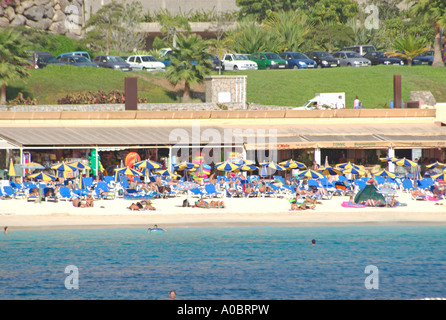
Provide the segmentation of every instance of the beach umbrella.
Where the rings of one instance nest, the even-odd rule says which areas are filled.
[[[45,169],[45,165],[44,167],[42,164],[34,162],[30,162],[28,163],[21,165],[23,168],[34,170],[35,169]]]
[[[394,178],[398,176],[398,174],[391,172],[388,171],[384,169],[384,170],[378,172],[372,175],[374,176],[378,176]]]
[[[164,170],[159,170],[154,172],[158,174],[159,174],[165,177],[168,177],[175,178],[175,179],[180,177],[180,176],[166,169]]]
[[[287,169],[282,166],[273,162],[271,162],[266,166],[269,168],[275,170],[284,171]]]
[[[226,161],[224,162],[223,162],[216,164],[215,169],[222,171],[229,172],[237,170],[241,167],[231,162]]]
[[[445,169],[442,173],[435,175],[431,176],[432,179],[439,180],[446,180],[446,171]]]
[[[317,171],[325,176],[334,175],[343,175],[343,172],[340,170],[336,168],[328,167],[324,168],[322,168],[317,170]]]
[[[287,169],[297,169],[295,168],[301,169],[306,168],[305,164],[298,162],[294,160],[290,159],[291,160],[284,161],[279,163],[281,166]]]
[[[250,160],[238,159],[240,160],[238,160],[234,162],[233,163],[240,166],[245,165],[254,165],[255,163],[254,161]]]
[[[8,173],[10,177],[15,176],[16,176],[16,174],[12,158],[10,160],[9,171]]]
[[[253,171],[258,169],[259,168],[253,165],[249,165],[245,164],[245,165],[240,166],[240,171]]]
[[[430,164],[426,166],[427,169],[438,168],[436,167],[441,168],[446,167],[446,164],[438,162],[437,160],[435,163]]]
[[[396,165],[403,166],[409,166],[413,167],[417,166],[417,163],[413,161],[409,160],[405,158],[401,159],[399,159],[392,161],[390,161]]]
[[[150,169],[145,168],[141,170],[141,174],[145,177],[149,177],[153,176],[151,169]]]
[[[173,164],[173,168],[177,171],[190,170],[195,169],[199,167],[199,164],[188,162],[185,161],[174,165]]]
[[[299,177],[301,178],[305,177],[315,179],[323,178],[324,176],[320,173],[317,171],[309,169],[308,169],[306,170],[305,170],[300,173],[299,172]]]
[[[353,164],[349,162],[347,163],[338,164],[337,163],[336,168],[341,168],[339,169],[345,170],[349,169],[354,168],[358,170],[361,170],[360,166],[356,165],[357,164]]]
[[[365,175],[367,173],[364,171],[360,170],[360,169],[355,167],[351,167],[351,168],[346,169],[342,171],[342,173],[347,174],[361,175]]]
[[[398,160],[397,158],[393,157],[388,157],[384,158],[380,158],[379,157],[380,161],[386,162],[390,161],[391,162]]]
[[[51,169],[59,171],[72,172],[76,171],[77,169],[76,167],[69,165],[65,163],[60,163],[55,165],[54,165],[50,167]]]
[[[414,180],[417,181],[421,180],[422,178],[419,168],[419,166],[417,165],[413,167]]]
[[[79,189],[81,190],[85,190],[86,188],[85,181],[84,183],[84,178],[82,177],[80,177],[79,182]]]
[[[83,169],[91,170],[91,168],[90,166],[83,163],[79,161],[74,161],[76,162],[71,162],[67,163],[67,165],[75,168],[79,170],[85,170]]]
[[[56,180],[56,177],[52,175],[46,174],[42,172],[38,173],[37,173],[29,175],[26,177],[37,180],[50,181]]]
[[[140,176],[142,175],[141,172],[138,171],[129,167],[122,167],[124,168],[119,168],[115,169],[115,182],[117,181],[117,177],[120,175],[133,176]]]
[[[152,169],[158,169],[162,168],[162,165],[154,161],[152,161],[148,159],[140,161],[136,162],[135,161],[134,168],[137,169],[145,169],[143,168]]]

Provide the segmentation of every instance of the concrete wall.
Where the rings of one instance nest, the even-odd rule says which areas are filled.
[[[206,102],[211,103],[215,103],[224,105],[229,109],[246,109],[246,91],[247,77],[246,75],[242,76],[209,76],[205,78],[206,84]]]

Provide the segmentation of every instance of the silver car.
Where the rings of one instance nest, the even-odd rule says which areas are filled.
[[[351,51],[340,51],[342,52],[337,52],[332,54],[335,58],[339,60],[339,62],[340,66],[357,67],[366,67],[371,66],[371,61],[367,59],[362,57],[359,53]]]

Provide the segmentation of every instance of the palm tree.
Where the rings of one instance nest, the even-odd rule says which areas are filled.
[[[434,58],[432,66],[445,67],[442,61],[441,44],[441,29],[446,27],[446,1],[442,0],[419,0],[410,8],[410,12],[415,16],[420,16],[426,21],[430,22],[433,27],[435,32],[434,45]]]
[[[427,41],[425,38],[415,38],[409,34],[407,37],[401,38],[394,40],[392,44],[392,48],[398,52],[386,52],[387,56],[396,57],[400,58],[407,59],[409,67],[412,65],[412,59],[417,56],[429,50],[430,49],[426,47]]]
[[[177,47],[172,50],[171,62],[166,69],[166,77],[174,86],[181,81],[184,81],[183,103],[189,101],[191,96],[190,91],[190,85],[203,82],[206,75],[210,73],[212,63],[210,59],[209,60],[210,55],[207,51],[208,47],[208,43],[199,36],[194,34],[187,36],[180,34],[177,37]]]
[[[28,44],[20,35],[20,34],[11,29],[0,28],[0,105],[6,105],[6,86],[16,79],[28,77],[29,75],[27,68],[30,64],[29,59],[28,61],[29,54],[26,49]]]
[[[305,41],[305,36],[308,32],[311,26],[307,20],[305,15],[301,14],[299,10],[298,12],[292,11],[282,11],[272,13],[269,19],[265,20],[264,24],[267,29],[274,31],[280,42],[280,51],[292,51],[290,52],[300,51]]]

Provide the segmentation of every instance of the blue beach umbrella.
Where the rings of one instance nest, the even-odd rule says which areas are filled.
[[[392,161],[390,161],[396,165],[403,166],[408,166],[413,167],[417,166],[417,163],[413,161],[409,160],[405,158],[401,159],[399,159]]]
[[[323,175],[317,171],[309,169],[305,170],[298,174],[299,178],[308,177],[306,178],[317,179],[325,177]]]
[[[341,175],[343,174],[342,171],[336,168],[329,167],[325,167],[325,168],[318,169],[317,171],[325,176],[334,175]]]
[[[199,167],[199,165],[194,163],[188,162],[183,162],[173,165],[174,170],[179,171],[187,170],[191,170]]]
[[[392,178],[392,179],[398,176],[398,174],[391,172],[388,171],[384,169],[384,170],[378,172],[374,174],[373,175],[373,176],[377,176],[388,177]]]
[[[440,180],[446,180],[446,171],[445,169],[442,173],[436,175],[430,176],[433,178],[431,179]]]
[[[427,169],[438,168],[436,167],[441,168],[446,167],[446,164],[438,162],[437,160],[435,163],[430,164],[426,166]]]
[[[223,162],[216,164],[215,169],[219,170],[220,171],[230,172],[233,171],[240,169],[240,166],[237,165],[231,162],[226,161],[224,162]]]
[[[345,174],[363,175],[367,174],[366,173],[365,171],[360,170],[360,169],[355,167],[351,167],[351,168],[343,170],[342,172]]]
[[[287,169],[301,169],[306,168],[305,164],[298,162],[294,160],[290,159],[291,160],[284,161],[279,163],[281,166]]]
[[[146,160],[139,161],[134,164],[134,168],[137,169],[145,169],[143,168],[152,169],[158,169],[162,168],[162,165],[154,161],[148,159]]]
[[[33,174],[26,176],[29,178],[37,180],[49,181],[53,181],[56,180],[56,177],[52,175],[46,174],[42,172],[34,174]]]
[[[76,162],[71,162],[67,163],[67,165],[75,168],[79,170],[83,170],[86,169],[91,170],[91,167],[79,161],[74,161]]]
[[[166,169],[164,170],[155,171],[155,173],[162,175],[160,176],[175,178],[175,179],[180,177],[180,176]]]
[[[50,167],[51,169],[59,171],[69,172],[73,172],[77,170],[77,168],[73,166],[66,163],[60,163],[55,165],[54,165]]]

